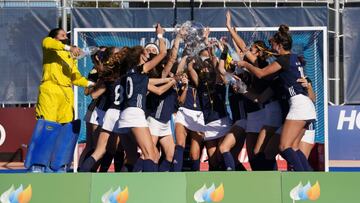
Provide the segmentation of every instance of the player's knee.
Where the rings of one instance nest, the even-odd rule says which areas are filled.
[[[285,150],[286,149],[291,147],[292,146],[286,143],[281,143],[280,142],[279,149],[281,152]]]
[[[219,147],[219,151],[222,153],[229,152],[230,150],[230,149],[226,144],[222,143]]]

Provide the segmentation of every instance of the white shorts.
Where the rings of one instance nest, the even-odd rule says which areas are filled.
[[[224,118],[217,120],[211,122],[206,125],[206,129],[205,134],[204,141],[208,141],[223,137],[224,136],[230,131],[231,127],[231,123],[230,119],[226,117],[227,118]]]
[[[248,113],[247,115],[246,132],[255,133],[259,133],[264,125],[265,111],[264,109],[261,109],[255,112]]]
[[[265,109],[264,107],[266,117],[264,123],[265,126],[278,128],[279,127],[282,125],[282,112],[280,104],[278,101],[274,101],[265,105]]]
[[[309,144],[314,144],[315,142],[315,130],[306,130],[303,137],[302,137],[301,141]]]
[[[97,108],[96,106],[92,113],[90,119],[89,123],[94,124],[100,126],[104,125],[103,124],[104,117],[106,112]]]
[[[204,132],[205,130],[204,117],[202,112],[200,111],[191,110],[183,107],[180,107],[176,115],[175,122],[175,124],[178,123],[182,124],[184,126],[188,129],[195,132]]]
[[[164,137],[162,136],[172,135],[171,126],[171,124],[170,119],[167,123],[163,123],[150,116],[147,119],[148,124],[151,135],[155,136]]]
[[[238,120],[232,125],[237,126],[243,129],[246,129],[247,119],[240,119],[242,120]]]
[[[119,128],[124,128],[143,127],[148,127],[148,124],[145,116],[145,112],[140,108],[134,107],[128,107],[121,112],[119,122]]]
[[[315,107],[313,103],[310,99],[310,98],[304,95],[300,94],[294,96],[290,98],[289,102],[290,106],[289,112],[287,115],[286,119],[289,120],[302,120],[307,121],[316,120],[316,114]]]
[[[111,108],[107,110],[104,118],[104,122],[102,126],[102,130],[103,129],[107,131],[118,133],[120,133],[119,128],[119,123],[118,123],[120,115],[120,110],[116,109],[113,109]]]

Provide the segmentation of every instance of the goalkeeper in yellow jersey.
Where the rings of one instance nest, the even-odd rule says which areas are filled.
[[[66,166],[70,165],[72,160],[72,154],[74,150],[80,128],[80,120],[74,121],[74,100],[73,85],[85,87],[92,86],[94,83],[89,81],[80,74],[75,57],[80,54],[81,50],[77,47],[68,45],[68,39],[64,30],[59,27],[50,31],[47,37],[42,41],[43,57],[43,73],[39,91],[38,100],[36,106],[36,117],[38,121],[35,128],[25,162],[25,166],[33,172],[42,172],[46,171],[53,172],[57,172],[66,170]]]
[[[89,81],[81,75],[78,69],[76,60],[71,57],[79,54],[80,49],[76,47],[67,45],[66,41],[68,40],[65,31],[59,28],[58,28],[51,31],[48,36],[42,41],[43,57],[43,74],[41,84],[39,88],[39,94],[36,109],[36,117],[55,122],[62,123],[67,123],[73,120],[74,116],[73,106],[74,100],[72,85],[75,85],[85,87],[89,86]]]

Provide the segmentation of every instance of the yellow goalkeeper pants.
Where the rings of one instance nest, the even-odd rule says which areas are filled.
[[[66,123],[71,122],[74,118],[74,98],[73,91],[72,87],[68,87],[60,86],[51,82],[45,82],[40,85],[39,89],[39,93],[38,100],[36,106],[36,117],[44,119],[50,121],[61,123]]]

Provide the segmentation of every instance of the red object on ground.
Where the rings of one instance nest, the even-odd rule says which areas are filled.
[[[25,158],[26,152],[26,148],[30,140],[36,123],[35,114],[35,108],[20,108],[13,107],[9,108],[0,108],[0,161],[21,161]]]

